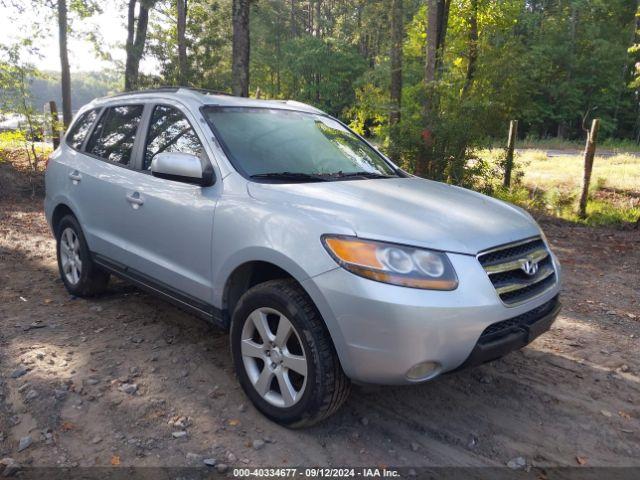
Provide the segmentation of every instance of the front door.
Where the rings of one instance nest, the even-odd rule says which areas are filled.
[[[189,300],[196,299],[210,305],[212,297],[212,233],[215,209],[220,190],[220,182],[208,187],[155,177],[150,174],[151,160],[160,152],[181,152],[197,155],[209,161],[202,142],[184,113],[177,106],[163,105],[152,105],[148,123],[143,129],[148,133],[141,151],[141,161],[136,172],[131,176],[132,182],[126,193],[129,206],[124,221],[132,226],[127,233],[127,243],[135,254],[128,266],[157,285],[173,294],[181,294]]]

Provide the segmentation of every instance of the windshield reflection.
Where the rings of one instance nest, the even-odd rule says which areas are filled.
[[[225,151],[237,170],[247,177],[304,181],[333,180],[349,178],[380,178],[397,176],[395,169],[374,149],[337,121],[324,115],[279,109],[239,107],[206,107],[204,112]]]

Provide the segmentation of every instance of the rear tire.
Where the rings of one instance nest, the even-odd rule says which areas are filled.
[[[109,273],[102,270],[93,262],[82,230],[76,218],[72,215],[65,215],[56,226],[57,256],[60,275],[65,287],[70,294],[80,297],[90,297],[105,292],[109,279]]]
[[[233,313],[230,338],[232,355],[239,382],[252,403],[268,418],[287,427],[298,428],[312,425],[335,413],[348,397],[351,384],[342,369],[326,326],[315,306],[304,290],[294,280],[273,280],[254,286],[241,297]]]

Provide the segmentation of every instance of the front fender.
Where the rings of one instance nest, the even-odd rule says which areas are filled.
[[[252,198],[247,194],[225,196],[219,201],[215,213],[212,244],[213,254],[212,258],[213,288],[212,303],[216,306],[222,306],[225,285],[232,272],[239,266],[248,262],[259,261],[271,263],[286,271],[300,283],[309,278],[338,267],[335,260],[327,253],[321,242],[321,235],[329,233],[351,235],[356,234],[352,229],[342,226],[337,227],[322,218],[283,202],[261,201]]]
[[[219,267],[216,272],[217,279],[214,283],[214,304],[221,307],[223,303],[224,290],[228,279],[235,270],[245,264],[253,262],[265,262],[275,265],[284,270],[296,280],[300,284],[309,278],[303,267],[291,258],[276,250],[262,246],[244,248],[236,252],[227,258]]]
[[[251,247],[242,250],[229,257],[225,263],[220,267],[219,275],[221,280],[215,283],[216,304],[222,306],[225,293],[224,289],[227,280],[236,269],[247,263],[256,261],[265,262],[275,265],[284,270],[297,281],[310,298],[320,313],[324,321],[342,365],[347,366],[352,365],[347,346],[342,330],[326,299],[314,281],[307,273],[302,265],[279,251],[263,247]],[[341,268],[334,263],[329,269],[324,272]]]

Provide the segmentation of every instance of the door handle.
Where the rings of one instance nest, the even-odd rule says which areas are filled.
[[[75,184],[79,183],[81,181],[81,177],[80,173],[76,170],[72,171],[74,172],[69,173],[69,177],[73,182]]]
[[[140,196],[139,192],[134,192],[134,193],[126,195],[127,200],[131,205],[134,209],[137,209],[144,204],[144,199]]]

